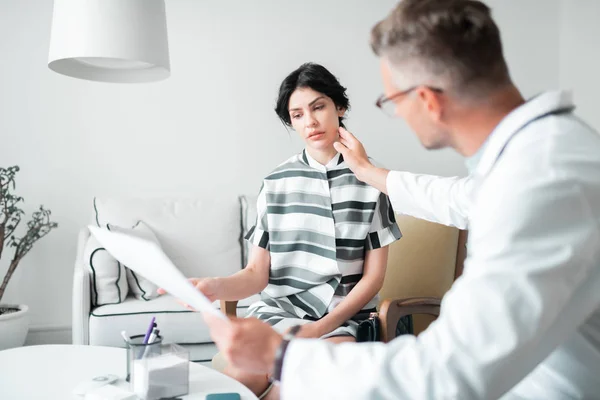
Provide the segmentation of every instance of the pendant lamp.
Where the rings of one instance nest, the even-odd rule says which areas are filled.
[[[54,5],[48,65],[51,70],[64,75],[82,79],[105,82],[126,83],[151,82],[166,79],[170,74],[170,67],[165,8],[164,0],[55,0]]]

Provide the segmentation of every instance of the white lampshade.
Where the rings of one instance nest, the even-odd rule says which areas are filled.
[[[164,0],[54,0],[54,7],[48,65],[53,71],[72,77],[96,81],[125,83],[159,81],[170,76],[170,67],[165,9]]]

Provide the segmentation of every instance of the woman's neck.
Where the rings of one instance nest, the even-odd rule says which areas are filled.
[[[315,149],[307,147],[306,149],[312,158],[324,166],[330,161],[334,158],[337,152],[333,146],[329,147],[331,148],[325,149]]]

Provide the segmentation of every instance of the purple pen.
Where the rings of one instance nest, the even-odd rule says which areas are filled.
[[[155,326],[155,317],[152,317],[151,322],[148,329],[146,334],[144,338],[143,344],[145,345],[147,344],[153,329]]]

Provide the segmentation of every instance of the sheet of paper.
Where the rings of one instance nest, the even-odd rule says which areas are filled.
[[[151,241],[138,237],[115,231],[111,231],[90,225],[89,230],[105,248],[110,254],[129,268],[139,274],[198,311],[210,313],[228,322],[227,317],[219,310],[213,306],[209,300],[189,282],[187,278],[181,273],[157,244]]]

